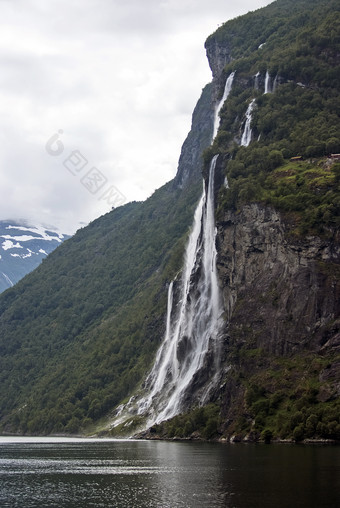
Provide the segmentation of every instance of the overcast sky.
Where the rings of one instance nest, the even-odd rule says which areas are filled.
[[[73,232],[79,227],[125,201],[144,200],[157,188],[174,177],[182,143],[190,128],[192,111],[205,84],[212,80],[204,48],[205,39],[225,21],[268,4],[270,0],[75,0],[0,0],[0,219],[21,218],[57,225],[64,232]]]

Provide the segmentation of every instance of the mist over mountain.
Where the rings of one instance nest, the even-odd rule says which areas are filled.
[[[0,296],[1,355],[0,374],[0,422],[2,431],[25,434],[76,433],[131,435],[139,431],[144,438],[168,437],[268,441],[275,439],[339,439],[340,347],[339,221],[340,143],[340,8],[338,0],[278,0],[268,6],[226,23],[206,40],[206,51],[214,80],[204,88],[193,114],[191,130],[183,145],[176,177],[144,202],[129,203],[97,219],[60,246],[31,274]]]

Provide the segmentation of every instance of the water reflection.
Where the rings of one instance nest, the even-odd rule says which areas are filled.
[[[215,507],[238,508],[284,508],[288,507],[317,508],[332,508],[340,504],[340,461],[339,448],[333,447],[271,445],[267,446],[169,442],[68,440],[18,440],[10,442],[0,438],[0,507],[61,507],[174,508],[211,508]]]

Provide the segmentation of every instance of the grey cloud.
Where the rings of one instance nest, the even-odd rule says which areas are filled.
[[[79,149],[93,166],[97,166],[129,199],[144,199],[157,187],[175,175],[181,145],[190,126],[191,113],[202,88],[211,77],[203,47],[206,36],[229,18],[268,3],[264,0],[240,0],[237,4],[219,0],[208,3],[204,0],[118,0],[0,0],[0,185],[3,198],[0,202],[0,218],[42,216],[45,222],[54,223],[60,216],[68,225],[72,217],[74,228],[80,221],[87,221],[106,211],[105,204],[99,202],[62,166],[63,158],[48,156],[44,144],[59,129],[63,129],[64,157],[72,150]]]

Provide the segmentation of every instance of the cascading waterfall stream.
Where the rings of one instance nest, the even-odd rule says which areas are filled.
[[[273,84],[272,92],[275,92],[278,85],[278,73],[275,77]]]
[[[278,85],[279,77],[277,73],[274,79],[272,83],[272,81],[268,71],[268,69],[265,76],[265,85],[264,94],[270,94],[275,92]]]
[[[265,89],[264,94],[271,93],[272,90],[271,89],[270,76],[268,70],[266,71],[265,82]]]
[[[194,219],[185,254],[185,262],[180,282],[174,281],[169,284],[168,293],[166,330],[163,342],[157,353],[155,363],[144,384],[142,395],[132,397],[126,405],[120,408],[113,423],[114,427],[133,415],[141,415],[146,417],[145,427],[172,417],[185,408],[186,397],[192,388],[193,381],[197,382],[197,374],[209,363],[209,381],[205,380],[199,392],[198,400],[201,404],[207,400],[210,390],[216,383],[221,359],[219,337],[222,321],[221,316],[223,311],[216,269],[216,236],[214,194],[215,171],[218,155],[214,155],[210,165],[208,183],[203,185],[203,192],[195,212]],[[215,138],[219,124],[219,112],[231,90],[234,72],[227,79],[223,96],[216,109],[213,134]]]
[[[178,308],[173,310],[173,285],[169,286],[166,338],[158,352],[154,366],[145,383],[145,388],[148,393],[138,404],[137,414],[148,414],[148,426],[153,423],[162,421],[175,415],[182,409],[183,401],[194,377],[204,365],[209,349],[213,351],[215,356],[218,352],[217,338],[220,325],[219,321],[222,311],[216,269],[216,261],[214,205],[214,175],[217,157],[216,155],[211,162],[207,193],[204,192],[196,210],[194,224],[188,245]]]
[[[244,129],[241,140],[241,146],[245,146],[246,147],[250,144],[251,140],[252,130],[251,132],[251,127],[252,113],[255,103],[255,99],[253,99],[250,103],[247,109],[246,114],[246,120]]]
[[[213,137],[213,141],[215,137],[216,137],[220,123],[220,118],[219,114],[221,109],[231,90],[233,81],[236,72],[232,72],[228,77],[226,81],[226,82],[223,95],[215,110],[214,122]]]

